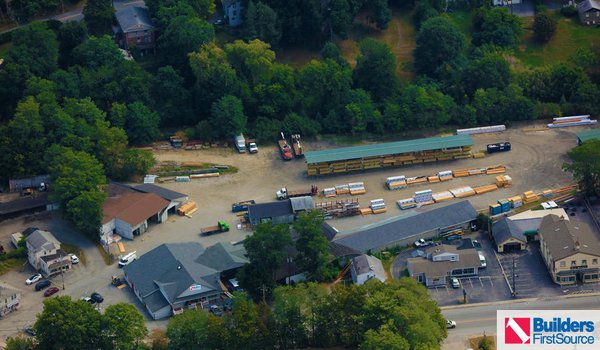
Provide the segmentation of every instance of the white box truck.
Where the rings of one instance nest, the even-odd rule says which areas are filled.
[[[246,143],[243,134],[241,134],[239,135],[234,137],[234,141],[235,145],[239,152],[240,153],[245,153],[246,151]]]

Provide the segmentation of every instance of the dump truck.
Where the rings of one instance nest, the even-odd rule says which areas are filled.
[[[511,146],[510,142],[501,142],[503,143],[488,144],[487,147],[487,153],[506,152],[511,150]]]
[[[206,236],[218,233],[226,232],[230,230],[230,228],[229,224],[223,221],[218,221],[218,224],[215,226],[206,227],[201,229],[200,233],[202,236]]]
[[[258,148],[255,140],[253,139],[247,139],[246,142],[246,147],[249,153],[254,154],[254,153],[258,153]]]
[[[235,203],[232,204],[232,212],[235,213],[245,211],[247,211],[249,206],[256,203],[255,200],[246,200],[248,201],[243,201]]]
[[[281,155],[284,160],[290,160],[293,158],[292,154],[292,150],[290,146],[284,136],[283,132],[281,132],[281,138],[278,142],[279,147]]]
[[[300,158],[304,156],[304,151],[300,141],[301,137],[300,134],[292,134],[291,137],[292,139],[292,143],[294,154],[296,158]]]
[[[276,192],[276,197],[278,200],[282,200],[290,198],[308,196],[314,196],[318,194],[318,187],[314,185],[312,185],[310,190],[292,191],[288,190],[285,186]]]

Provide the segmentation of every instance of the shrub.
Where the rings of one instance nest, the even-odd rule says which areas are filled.
[[[577,10],[575,6],[573,5],[569,5],[561,8],[560,12],[563,16],[568,17],[573,17],[577,15]]]
[[[534,35],[539,42],[545,43],[549,41],[556,32],[557,22],[555,18],[548,12],[544,11],[539,13],[535,15],[533,26]]]

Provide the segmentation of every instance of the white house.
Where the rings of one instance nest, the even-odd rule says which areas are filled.
[[[354,284],[361,285],[367,281],[374,278],[384,282],[387,278],[385,271],[382,264],[380,260],[373,256],[364,254],[353,258],[352,260],[351,275]]]
[[[233,27],[238,26],[242,23],[242,4],[241,0],[221,0],[223,9],[224,17],[229,25]]]
[[[62,268],[66,270],[71,268],[70,256],[61,249],[60,243],[50,232],[37,229],[26,238],[26,244],[28,255],[28,261],[33,267],[45,276],[50,276],[60,272]]]

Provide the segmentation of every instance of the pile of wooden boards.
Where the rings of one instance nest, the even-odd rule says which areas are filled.
[[[443,192],[439,192],[432,194],[432,197],[433,201],[437,203],[448,200],[453,199],[454,197],[450,191],[441,191]]]
[[[519,195],[508,198],[508,202],[509,201],[512,208],[517,208],[522,206],[523,204],[521,196],[517,196]]]
[[[180,206],[177,210],[178,214],[181,216],[188,216],[192,214],[196,211],[198,210],[196,203],[193,201],[188,201]]]
[[[506,172],[506,167],[501,165],[496,166],[493,166],[481,168],[473,168],[457,170],[452,171],[452,170],[441,171],[434,175],[430,176],[405,177],[404,175],[394,176],[386,178],[386,187],[391,190],[406,188],[409,185],[425,183],[437,183],[441,181],[447,181],[452,179],[455,177],[464,177],[485,174],[497,174]]]
[[[190,178],[194,179],[205,178],[218,177],[221,175],[217,172],[215,173],[198,174],[194,174],[190,175]]]
[[[377,214],[384,213],[387,211],[385,203],[383,199],[374,199],[376,200],[371,200],[370,204],[370,208],[372,209],[373,214]]]
[[[485,169],[485,173],[489,175],[494,174],[498,174],[505,173],[506,171],[506,167],[501,165],[497,165],[499,166],[488,167]]]
[[[417,184],[422,183],[426,183],[428,180],[427,176],[416,176],[418,177],[414,177],[406,178],[406,181],[407,185]]]
[[[512,178],[508,175],[498,175],[500,176],[496,176],[496,185],[499,187],[510,187],[512,184]]]
[[[419,191],[415,192],[414,200],[418,204],[429,203],[427,202],[432,203],[433,201],[432,195],[432,191],[433,190],[429,189],[427,190]]]
[[[453,177],[464,177],[476,175],[486,174],[488,175],[506,173],[506,167],[501,165],[496,165],[498,166],[493,166],[481,168],[474,168],[455,170],[453,172]]]
[[[539,196],[532,191],[526,191],[528,192],[524,192],[523,195],[522,200],[524,204],[527,204],[539,200]]]
[[[323,196],[327,198],[334,197],[337,195],[336,188],[334,187],[330,187],[332,188],[324,188],[323,191]]]
[[[553,118],[553,123],[547,124],[548,128],[555,128],[575,126],[596,124],[598,120],[590,120],[590,115],[578,115],[580,116],[575,116],[563,117]]]
[[[405,188],[407,187],[406,178],[406,177],[402,175],[403,176],[395,176],[386,178],[386,185],[389,190],[395,190]]]
[[[398,207],[402,210],[410,209],[416,207],[417,205],[414,198],[409,198],[405,199],[401,199],[397,201],[397,203]]]
[[[476,193],[472,188],[468,186],[463,186],[465,187],[461,187],[449,190],[454,197],[457,198],[463,198],[471,196],[476,195]]]
[[[366,189],[364,183],[362,182],[358,182],[356,183],[350,183],[348,184],[349,190],[351,195],[359,195],[364,194],[366,193]]]
[[[337,195],[348,194],[350,193],[350,190],[348,185],[346,183],[345,185],[341,185],[335,186],[335,190]]]
[[[476,192],[475,193],[479,195],[480,194],[487,193],[498,189],[498,186],[494,184],[490,184],[492,185],[486,185],[475,187],[472,189]]]

